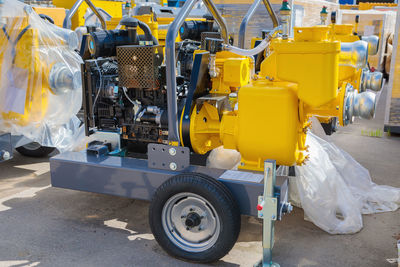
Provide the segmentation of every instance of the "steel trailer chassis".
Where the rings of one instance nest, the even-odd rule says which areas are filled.
[[[8,160],[12,158],[13,156],[13,150],[18,147],[26,145],[32,142],[31,140],[21,135],[12,135],[11,133],[1,132],[0,130],[0,162]]]
[[[190,154],[189,149],[184,147],[177,147],[155,144],[149,144],[148,159],[112,156],[105,154],[90,153],[86,151],[76,152],[66,152],[50,158],[51,182],[53,187],[84,191],[150,201],[158,188],[165,182],[179,174],[194,174],[198,173],[207,175],[221,182],[229,190],[237,204],[241,215],[256,216],[263,219],[263,259],[256,266],[277,266],[272,260],[274,222],[281,219],[281,215],[290,211],[292,206],[287,202],[288,188],[288,176],[276,176],[275,172],[276,166],[274,161],[266,161],[264,173],[258,172],[237,171],[209,168],[205,166],[189,164],[189,154],[184,157],[185,153]]]

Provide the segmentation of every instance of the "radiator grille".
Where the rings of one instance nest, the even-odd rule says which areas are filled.
[[[119,67],[119,85],[128,88],[151,89],[155,89],[159,88],[159,67],[163,61],[162,46],[138,46],[130,45],[128,46],[121,46],[117,47],[117,56]]]

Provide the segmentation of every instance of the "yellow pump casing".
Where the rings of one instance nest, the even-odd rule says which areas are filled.
[[[212,86],[211,93],[228,94],[240,87],[245,85],[249,83],[250,77],[250,62],[249,58],[245,57],[241,57],[234,54],[226,51],[216,53],[216,67],[219,71],[219,75],[212,79]]]
[[[297,161],[298,147],[297,149],[298,131],[300,125],[298,114],[298,99],[296,93],[297,85],[293,83],[283,82],[279,82],[273,83],[267,80],[258,80],[250,84],[245,86],[240,89],[238,95],[238,102],[239,108],[236,114],[227,114],[223,116],[221,124],[221,139],[225,148],[239,150],[242,156],[240,168],[253,170],[255,169],[259,170],[263,168],[263,163],[265,158],[274,158],[279,164],[290,165]]]
[[[10,75],[14,75],[15,86],[18,86],[21,81],[16,75],[24,73],[29,78],[23,77],[22,82],[26,79],[28,83],[27,85],[20,85],[21,88],[28,87],[26,91],[24,110],[23,114],[12,111],[4,112],[1,113],[2,117],[5,121],[10,121],[20,126],[24,126],[30,123],[40,121],[46,114],[48,103],[49,86],[45,75],[46,71],[43,71],[44,66],[47,70],[50,66],[47,66],[41,62],[39,54],[39,42],[37,30],[33,29],[28,29],[17,43],[15,49],[16,52],[12,68],[8,70]],[[15,36],[28,24],[24,24],[19,28],[13,28],[14,24],[12,19],[6,24],[11,26],[4,28],[10,36]],[[0,43],[1,47],[11,47],[8,40],[3,31],[0,34]],[[0,61],[2,65],[5,60],[9,60],[11,59],[5,58],[4,49],[0,56]],[[11,87],[9,90],[13,90]]]
[[[328,27],[324,26],[310,27],[294,28],[294,39],[289,40],[275,39],[271,43],[273,52],[261,65],[260,75],[264,77],[268,76],[283,81],[293,82],[298,84],[298,98],[307,104],[316,107],[324,104],[336,98],[338,85],[338,67],[340,47],[340,42],[327,41]]]
[[[247,84],[240,87],[237,98],[237,109],[223,112],[219,127],[219,137],[221,142],[216,142],[218,123],[217,108],[210,105],[201,108],[198,113],[195,108],[192,113],[191,128],[191,143],[194,150],[204,153],[216,147],[221,143],[227,149],[235,149],[241,153],[242,160],[239,168],[251,170],[262,171],[264,159],[272,158],[277,160],[277,164],[284,165],[303,164],[307,148],[305,147],[306,132],[310,125],[308,121],[309,116],[320,113],[324,115],[338,115],[342,110],[335,105],[340,102],[343,95],[338,95],[338,78],[340,42],[329,40],[327,26],[296,28],[294,39],[283,40],[279,38],[271,40],[270,53],[262,63],[258,78],[252,80]],[[226,90],[217,90],[222,84],[213,82],[213,90],[219,94],[227,94]],[[203,119],[202,127],[196,127],[196,123]],[[224,68],[223,77],[229,72],[230,68]],[[213,121],[210,125],[206,125],[208,121]]]

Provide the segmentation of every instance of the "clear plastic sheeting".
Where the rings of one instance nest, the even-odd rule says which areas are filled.
[[[82,88],[80,66],[82,60],[78,54],[74,51],[79,45],[76,33],[70,30],[60,28],[41,18],[35,13],[31,7],[16,0],[4,0],[0,7],[0,60],[1,64],[0,79],[0,131],[9,132],[15,135],[22,135],[44,146],[56,147],[62,151],[70,149],[72,145],[71,141],[75,140],[81,130],[75,116],[81,107],[82,99]]]
[[[295,166],[296,176],[290,179],[290,185],[289,198],[293,204],[303,208],[306,220],[310,221],[325,231],[331,234],[351,234],[359,231],[363,228],[362,214],[369,214],[383,212],[394,211],[398,209],[400,205],[400,189],[383,185],[378,185],[372,182],[369,171],[362,166],[346,152],[342,150],[332,143],[317,136],[315,133],[308,132],[306,143],[309,147],[310,159],[304,166]],[[285,174],[287,167],[280,167],[278,174]],[[318,128],[318,122],[313,122],[313,128]],[[319,132],[324,131],[320,128]]]
[[[228,149],[224,149],[223,146],[221,146],[214,149],[213,149],[207,159],[206,165],[210,168],[230,169],[234,169],[236,170],[240,162],[241,158],[241,156],[239,152],[235,150]]]

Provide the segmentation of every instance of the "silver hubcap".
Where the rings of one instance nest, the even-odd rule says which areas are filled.
[[[207,200],[197,194],[189,193],[180,193],[171,197],[165,204],[162,211],[162,222],[163,228],[169,238],[175,245],[184,250],[190,252],[201,252],[207,250],[215,244],[219,235],[221,226],[219,217],[214,208]]]
[[[29,143],[25,145],[23,145],[24,148],[28,150],[36,150],[40,148],[42,146],[38,143],[34,142],[30,143]]]

